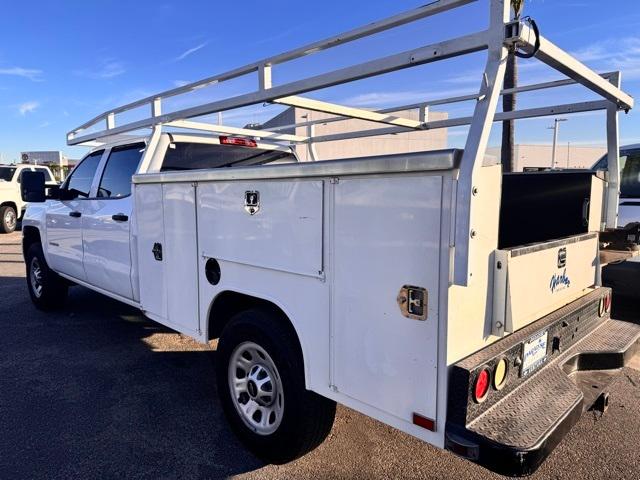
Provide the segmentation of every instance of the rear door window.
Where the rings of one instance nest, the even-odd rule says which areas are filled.
[[[122,198],[131,195],[131,183],[133,174],[135,173],[139,164],[145,147],[144,143],[139,144],[129,145],[122,147],[116,147],[111,150],[100,183],[97,196],[100,198]]]

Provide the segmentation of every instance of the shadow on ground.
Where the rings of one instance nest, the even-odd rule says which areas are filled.
[[[33,308],[26,294],[25,278],[0,276],[0,285],[4,298],[0,306],[0,375],[2,386],[0,392],[0,478],[167,478],[219,478],[259,468],[263,465],[244,450],[228,428],[217,400],[212,358],[216,353],[185,338],[177,342],[174,332],[142,317],[138,311],[80,287],[72,288],[67,308],[62,312],[45,314]],[[172,351],[159,351],[167,337],[171,338]]]

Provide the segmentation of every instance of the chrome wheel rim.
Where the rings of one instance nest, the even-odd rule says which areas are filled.
[[[35,296],[39,298],[41,297],[43,288],[43,273],[42,268],[39,261],[37,257],[35,257],[31,260],[30,267],[30,282]]]
[[[281,378],[273,360],[263,348],[252,342],[244,342],[236,347],[231,356],[228,368],[228,382],[233,404],[245,425],[259,435],[269,435],[276,431],[282,420],[284,408],[284,396]]]
[[[4,224],[11,230],[15,229],[17,221],[17,217],[15,212],[11,209],[7,209],[4,216]]]

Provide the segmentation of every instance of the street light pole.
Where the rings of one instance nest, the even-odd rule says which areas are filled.
[[[567,118],[555,118],[553,127],[548,127],[548,129],[553,129],[554,131],[553,137],[552,160],[551,165],[551,169],[554,170],[556,166],[556,159],[557,143],[558,137],[559,123],[567,121]]]

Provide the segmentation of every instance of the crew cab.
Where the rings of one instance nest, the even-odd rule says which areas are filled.
[[[24,171],[29,171],[42,172],[45,178],[45,182],[50,185],[55,185],[55,180],[53,175],[49,168],[45,166],[38,166],[26,164],[13,164],[11,165],[0,165],[0,233],[11,233],[16,229],[17,223],[22,216],[26,207],[26,203],[21,199],[20,184],[22,175]]]
[[[82,285],[140,309],[146,316],[204,343],[218,338],[215,359],[217,389],[226,418],[245,445],[266,462],[282,463],[297,458],[320,444],[332,427],[337,402],[500,473],[523,476],[534,471],[587,409],[606,407],[608,386],[639,348],[640,326],[611,319],[611,292],[600,283],[598,234],[604,223],[615,222],[604,198],[618,198],[605,176],[592,171],[508,173],[485,151],[493,122],[601,110],[607,111],[610,157],[617,163],[617,112],[631,109],[635,101],[621,89],[618,74],[598,75],[541,36],[538,29],[519,19],[512,20],[509,0],[490,0],[488,30],[274,86],[272,67],[474,2],[470,0],[440,0],[373,24],[109,110],[68,133],[67,143],[92,148],[61,187],[45,196],[44,177],[35,171],[23,178],[23,196],[30,201],[22,226],[28,289],[35,306],[44,310],[62,307],[70,284]],[[489,52],[480,90],[470,95],[370,111],[299,95],[482,50]],[[510,91],[537,91],[579,83],[599,95],[599,101],[546,106],[497,114],[508,50],[519,49],[571,78],[567,80],[519,87]],[[466,148],[379,155],[369,137],[415,132],[469,124]],[[264,103],[299,107],[335,115],[278,127],[228,125],[207,121],[212,114]],[[257,90],[163,113],[166,99],[255,73]],[[316,143],[358,140],[366,154],[357,158],[319,158]],[[429,121],[429,106],[464,101],[473,102],[474,116]],[[313,128],[347,118],[375,124],[372,128],[337,128],[319,135]],[[122,115],[142,107],[151,115],[121,124]],[[296,151],[306,148],[308,161],[299,161]],[[419,110],[414,118],[401,115],[407,109]],[[130,136],[147,128],[143,137]]]

